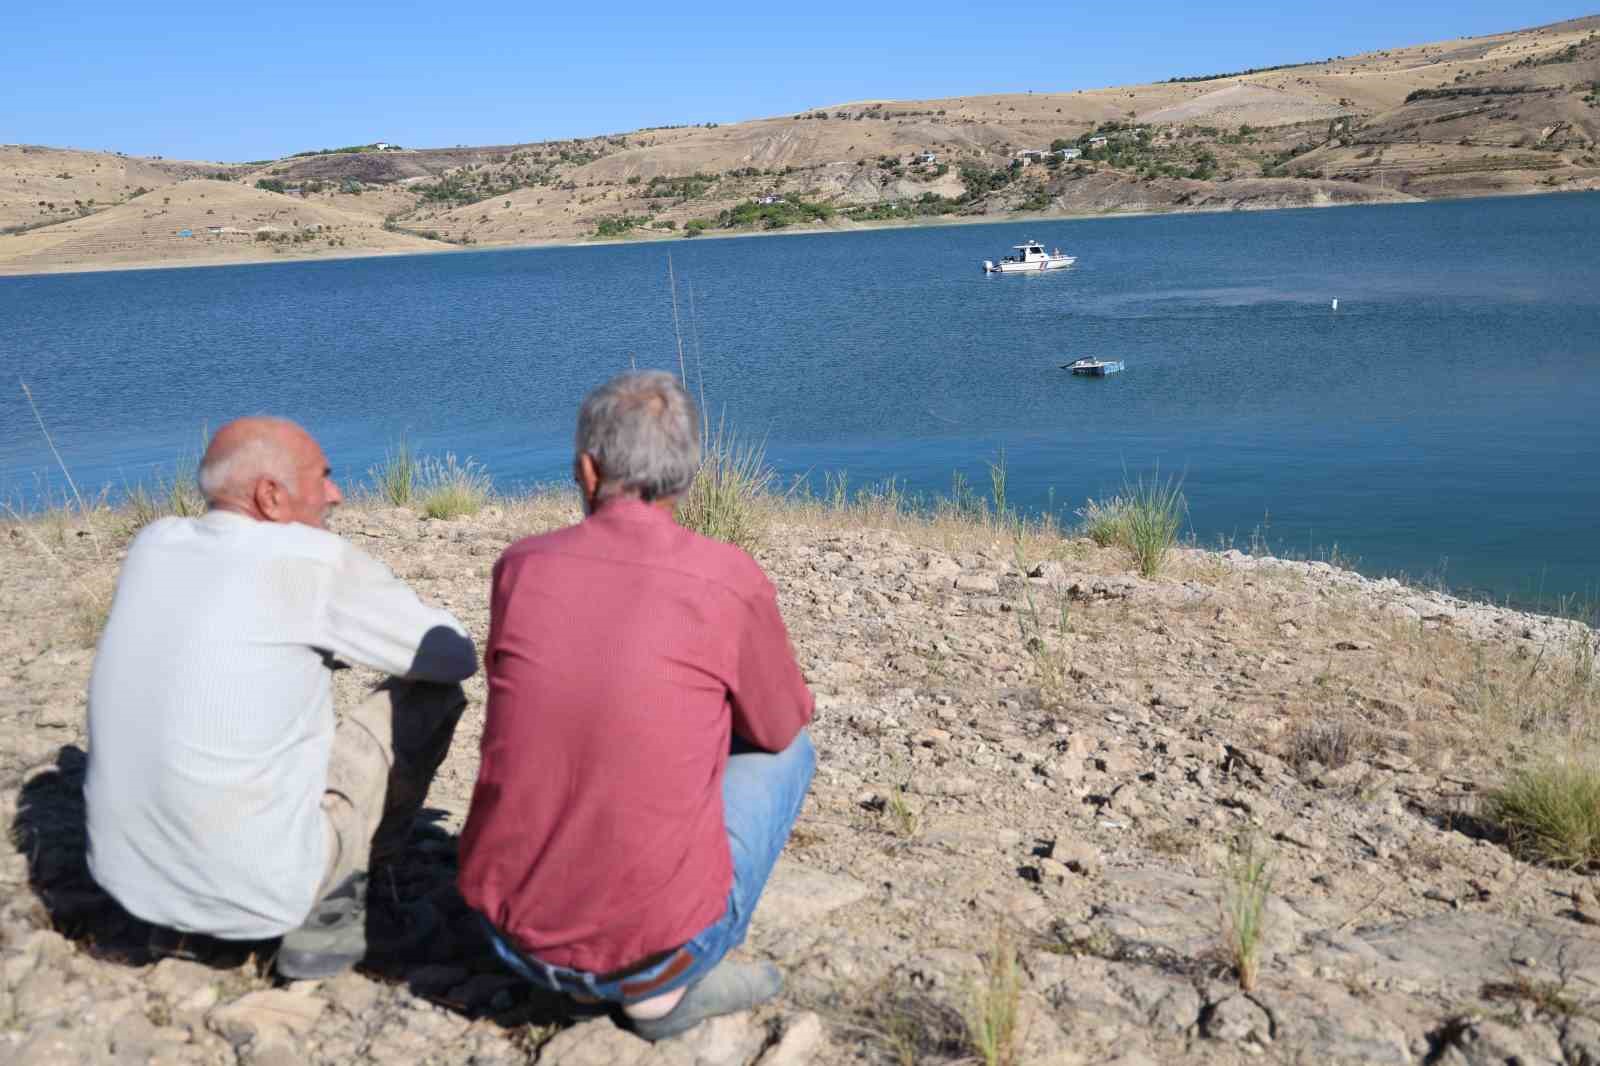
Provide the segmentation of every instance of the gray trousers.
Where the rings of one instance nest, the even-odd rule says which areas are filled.
[[[414,818],[421,809],[433,779],[446,754],[467,701],[461,685],[389,680],[378,686],[368,698],[339,716],[322,804],[327,830],[327,862],[318,900],[350,875],[396,857],[407,841]]]

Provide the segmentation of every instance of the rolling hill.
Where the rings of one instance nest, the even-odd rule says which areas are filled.
[[[1600,15],[1550,26],[1242,72],[1186,74],[1148,85],[919,100],[822,103],[796,114],[735,123],[652,128],[575,140],[447,149],[397,150],[363,146],[251,164],[183,162],[33,146],[0,146],[0,272],[350,254],[805,227],[842,228],[898,222],[1184,210],[1232,210],[1600,188]]]

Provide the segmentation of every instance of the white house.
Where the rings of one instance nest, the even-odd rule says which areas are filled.
[[[1081,157],[1082,153],[1082,149],[1074,147],[1058,149],[1055,154],[1064,161],[1077,159]]]
[[[920,164],[929,165],[937,163],[937,154],[931,151],[925,151],[915,155],[915,161]]]
[[[755,202],[760,205],[768,205],[781,204],[785,202],[784,198],[774,193],[769,193],[756,198]]]
[[[1022,160],[1025,165],[1035,163],[1041,161],[1047,153],[1043,150],[1033,149],[1028,149],[1016,152],[1016,157]]]
[[[1098,135],[1090,138],[1088,143],[1091,148],[1098,148],[1105,147],[1108,143],[1108,138],[1102,135]]]

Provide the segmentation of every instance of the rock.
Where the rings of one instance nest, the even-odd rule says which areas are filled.
[[[851,878],[801,866],[790,857],[784,855],[775,866],[753,918],[753,927],[763,932],[792,929],[814,923],[831,911],[856,903],[868,894],[867,886]]]
[[[214,987],[219,979],[219,970],[194,962],[176,958],[165,958],[156,963],[145,977],[146,988],[175,1005],[189,999],[201,990]]]
[[[1058,836],[1052,847],[1050,858],[1078,874],[1087,877],[1097,876],[1103,868],[1103,861],[1099,852],[1094,846],[1084,841],[1063,834]]]
[[[971,795],[978,791],[978,784],[972,778],[960,775],[941,775],[931,781],[919,783],[918,790],[928,795],[954,797]]]
[[[1427,1061],[1438,1066],[1505,1066],[1509,1064],[1561,1063],[1566,1061],[1555,1031],[1546,1025],[1521,1025],[1516,1027],[1492,1020],[1483,1020],[1457,1028],[1444,1036],[1444,1047]]]
[[[618,1027],[606,1018],[597,1018],[571,1027],[560,1032],[541,1048],[537,1062],[546,1066],[634,1066],[661,1061],[660,1057],[653,1055],[655,1048],[649,1043]],[[662,1048],[670,1047],[673,1042],[663,1042]]]
[[[1065,565],[1059,561],[1048,560],[1038,564],[1027,573],[1030,578],[1041,579],[1053,585],[1064,583],[1067,576],[1067,571]]]
[[[61,971],[53,967],[41,967],[28,974],[12,992],[12,1009],[20,1016],[30,1018],[40,1018],[60,1013],[65,1007],[63,1000],[66,996],[66,980]]]
[[[999,590],[999,583],[994,577],[986,575],[972,575],[964,574],[957,576],[954,580],[954,588],[958,591],[977,593],[996,594]]]
[[[749,1011],[714,1018],[697,1026],[676,1040],[681,1049],[692,1054],[694,1066],[744,1066],[760,1053],[767,1040],[766,1028],[755,1023]]]
[[[275,1029],[296,1035],[304,1035],[313,1027],[327,1004],[319,998],[298,995],[286,989],[268,989],[249,993],[237,1000],[213,1010],[207,1019],[213,1030],[237,1045]]]
[[[820,1017],[812,1012],[806,1012],[786,1021],[780,1040],[759,1060],[759,1066],[810,1066],[819,1056],[826,1037]]]
[[[1190,709],[1193,705],[1193,697],[1188,693],[1181,690],[1166,688],[1159,688],[1153,694],[1151,700],[1152,705],[1178,711]]]
[[[1264,1045],[1271,1042],[1271,1023],[1267,1011],[1242,993],[1227,997],[1207,1010],[1201,1019],[1202,1031],[1207,1038],[1227,1042],[1242,1042],[1247,1040]]]
[[[379,986],[370,980],[352,971],[347,971],[326,982],[321,992],[324,998],[337,1009],[351,1017],[361,1017],[372,1007],[379,997]]]
[[[100,1045],[96,1035],[86,1030],[71,1031],[52,1028],[37,1033],[25,1041],[13,1057],[7,1057],[8,1066],[98,1066],[111,1062],[110,1057]]]

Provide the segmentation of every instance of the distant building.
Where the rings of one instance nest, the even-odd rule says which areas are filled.
[[[1016,152],[1016,157],[1022,161],[1025,165],[1036,163],[1041,161],[1047,153],[1043,150],[1035,149],[1028,149]]]
[[[1055,154],[1062,160],[1072,160],[1080,158],[1082,154],[1082,149],[1074,147],[1058,149]]]
[[[1108,138],[1100,134],[1089,139],[1088,143],[1090,148],[1098,148],[1105,147],[1108,143]]]
[[[920,164],[929,165],[937,163],[937,154],[931,151],[925,151],[915,155],[915,161]]]
[[[783,197],[773,193],[769,193],[756,198],[755,202],[760,205],[767,205],[782,204],[786,202]]]

